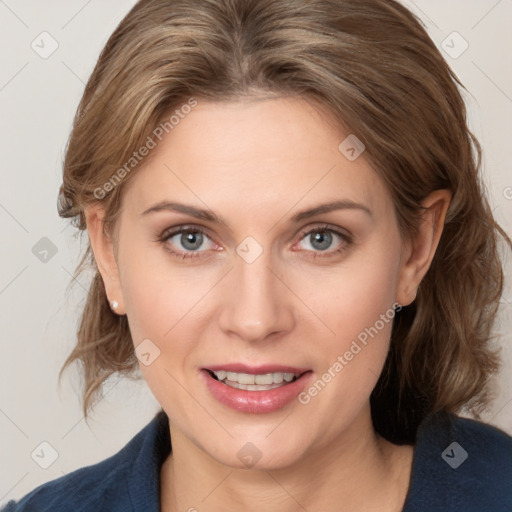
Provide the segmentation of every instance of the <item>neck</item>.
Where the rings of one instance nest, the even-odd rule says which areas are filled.
[[[369,407],[346,432],[329,444],[311,451],[291,466],[268,470],[234,469],[218,462],[195,445],[179,431],[171,428],[173,452],[162,466],[161,479],[161,511],[166,512],[185,510],[205,512],[219,510],[235,510],[279,512],[295,512],[299,510],[318,511],[370,511],[393,512],[402,510],[409,485],[413,451],[411,446],[399,447],[388,442],[374,432]]]

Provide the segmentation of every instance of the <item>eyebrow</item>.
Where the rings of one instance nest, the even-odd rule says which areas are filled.
[[[351,200],[345,199],[319,205],[315,207],[297,213],[291,220],[296,223],[319,214],[328,213],[332,211],[349,209],[350,210],[359,210],[364,212],[373,218],[373,212],[366,206]]]
[[[142,216],[161,211],[172,211],[189,215],[196,218],[214,223],[222,224],[227,226],[227,222],[221,217],[217,215],[209,209],[203,209],[180,203],[168,201],[162,201],[152,206],[141,213]],[[348,199],[344,199],[322,204],[299,212],[292,217],[291,222],[297,223],[305,219],[321,214],[327,213],[338,210],[359,210],[373,217],[372,211],[366,206]]]

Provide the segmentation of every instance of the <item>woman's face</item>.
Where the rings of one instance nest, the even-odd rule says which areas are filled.
[[[369,397],[386,360],[394,304],[408,285],[403,271],[404,251],[390,194],[362,154],[350,138],[340,146],[347,136],[326,115],[302,99],[278,99],[217,104],[200,101],[152,150],[151,160],[127,184],[117,231],[116,256],[120,287],[108,297],[120,301],[120,312],[126,313],[145,380],[170,419],[172,434],[228,466],[284,467],[328,448],[352,442],[369,424]],[[253,379],[260,388],[242,388]]]

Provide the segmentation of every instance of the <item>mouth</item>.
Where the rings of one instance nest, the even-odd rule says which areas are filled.
[[[234,372],[225,370],[219,370],[215,371],[206,369],[210,376],[219,382],[236,389],[240,389],[250,391],[264,391],[282,387],[294,382],[306,372],[300,372],[296,373],[290,372],[274,372],[255,374]]]
[[[252,413],[266,413],[276,411],[293,402],[297,396],[311,380],[314,373],[309,369],[270,365],[255,367],[239,364],[226,364],[228,365],[202,368],[201,374],[204,382],[212,397],[222,404],[239,412]]]

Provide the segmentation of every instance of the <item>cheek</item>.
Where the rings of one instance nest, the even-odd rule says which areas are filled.
[[[335,269],[330,269],[322,276],[316,276],[315,287],[304,273],[298,278],[302,284],[299,293],[308,298],[308,304],[329,329],[321,328],[325,334],[317,341],[323,345],[318,357],[321,362],[320,381],[315,390],[311,390],[313,396],[323,394],[318,404],[339,403],[348,414],[350,402],[354,413],[362,404],[366,403],[371,392],[377,381],[387,356],[392,325],[395,314],[394,307],[400,265],[399,239],[393,244],[384,243],[390,237],[385,237],[366,250],[358,252],[356,257],[348,259]],[[324,283],[323,287],[317,284]]]
[[[123,293],[125,297],[126,310],[136,354],[150,352],[150,363],[146,365],[141,357],[139,365],[142,375],[159,404],[179,404],[178,410],[184,412],[189,405],[190,398],[177,383],[183,381],[184,369],[191,365],[190,359],[194,352],[194,348],[200,339],[197,314],[201,310],[197,306],[201,298],[207,291],[205,280],[201,282],[191,276],[185,276],[176,270],[170,272],[170,266],[162,265],[131,265],[127,262],[123,279]]]
[[[398,271],[393,261],[382,258],[364,265],[361,261],[358,266],[345,273],[338,282],[341,292],[336,295],[336,306],[330,307],[330,314],[336,322],[338,334],[354,338],[372,326],[380,319],[382,314],[386,314],[395,302]],[[381,323],[379,323],[379,330],[383,330]]]
[[[127,251],[123,261],[121,278],[126,309],[130,330],[137,355],[144,350],[157,355],[148,366],[141,357],[139,366],[144,378],[154,395],[161,404],[181,404],[177,409],[183,411],[190,406],[190,397],[178,384],[184,381],[184,376],[190,377],[190,369],[197,366],[196,355],[210,318],[208,309],[211,299],[211,291],[221,276],[218,268],[192,268],[180,267],[162,248],[140,249],[131,251]]]
[[[387,250],[383,249],[384,244],[377,241],[366,249],[359,251],[336,267],[327,268],[316,273],[314,278],[307,272],[297,272],[294,278],[298,284],[297,290],[301,297],[305,297],[308,305],[330,329],[334,345],[342,344],[355,338],[359,333],[372,326],[385,314],[391,310],[396,298],[400,259],[399,244],[390,244]],[[383,331],[390,331],[384,327]]]
[[[133,339],[135,345],[146,337],[162,342],[171,337],[173,329],[186,316],[193,312],[194,308],[211,286],[211,281],[215,276],[206,276],[204,270],[181,268],[178,262],[159,245],[126,238],[124,242],[125,247],[119,262],[123,294]]]

